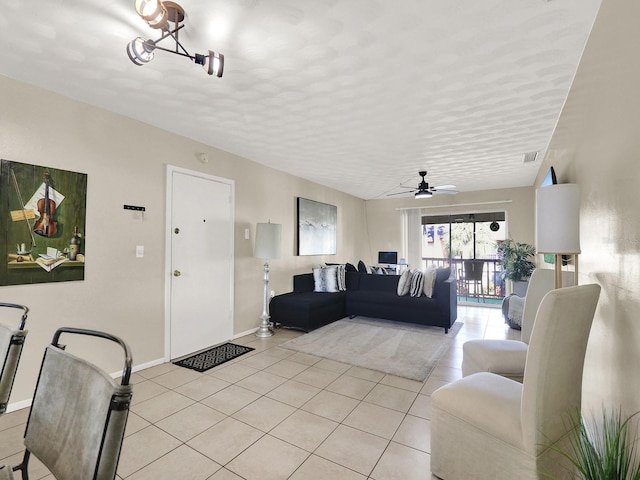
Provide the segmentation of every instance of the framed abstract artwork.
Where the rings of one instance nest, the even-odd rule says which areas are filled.
[[[0,249],[3,259],[0,263],[0,286],[52,282],[84,280],[85,254],[84,240],[86,215],[87,175],[50,167],[0,160]]]
[[[297,222],[298,226],[297,239],[297,255],[301,256],[306,255],[335,255],[337,252],[337,207],[335,206],[299,197],[297,199]]]

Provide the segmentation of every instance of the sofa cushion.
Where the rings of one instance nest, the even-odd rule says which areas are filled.
[[[314,288],[314,278],[313,273],[309,273],[305,274],[300,274],[294,275],[293,280],[293,291],[296,293],[313,292]]]
[[[436,273],[435,285],[444,282],[451,277],[451,269],[450,267],[446,267],[444,268],[437,268]]]
[[[358,272],[363,273],[368,273],[368,270],[365,264],[362,260],[359,260],[357,268]]]
[[[339,291],[337,272],[337,266],[328,266],[326,267],[319,267],[313,268],[314,284],[314,292],[328,292],[333,293]]]
[[[437,269],[434,267],[428,267],[425,271],[423,275],[423,291],[425,295],[429,298],[433,297],[434,288],[437,274]]]
[[[412,274],[410,270],[405,270],[401,275],[398,284],[397,291],[397,295],[404,296],[408,294],[410,289],[411,285]]]
[[[271,301],[272,305],[280,302],[285,303],[289,308],[294,309],[299,312],[303,312],[310,311],[343,302],[345,293],[337,291],[338,295],[329,294],[328,292],[307,292],[303,293],[288,293],[276,296]]]
[[[358,271],[356,267],[352,264],[347,262],[345,265],[345,268],[346,272],[356,272]]]
[[[338,291],[346,291],[346,266],[343,264],[341,264],[336,266],[337,270],[336,272],[337,278]]]
[[[396,275],[373,275],[355,274],[360,277],[357,288],[361,290],[370,290],[384,292],[390,292],[396,295],[398,282],[400,277]],[[351,285],[349,285],[349,289],[352,289]]]
[[[416,269],[412,273],[411,285],[410,292],[411,297],[418,297],[422,295],[423,289],[423,283],[424,279],[422,270]]]

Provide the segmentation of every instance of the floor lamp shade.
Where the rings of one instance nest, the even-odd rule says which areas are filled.
[[[539,253],[570,254],[580,254],[580,190],[577,184],[558,184],[539,188],[536,192],[536,248]]]
[[[269,222],[270,223],[257,223],[256,228],[256,235],[254,256],[261,259],[275,259],[280,258],[281,252],[281,235],[282,225],[278,224],[274,224]]]

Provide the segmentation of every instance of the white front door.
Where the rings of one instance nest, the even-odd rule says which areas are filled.
[[[167,171],[168,197],[168,252],[167,271],[169,287],[168,298],[168,333],[165,347],[168,343],[169,359],[174,359],[229,340],[233,337],[233,228],[234,222],[233,207],[234,181],[219,178],[170,166]]]

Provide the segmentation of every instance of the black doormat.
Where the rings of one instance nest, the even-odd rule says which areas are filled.
[[[203,372],[240,356],[255,349],[230,343],[226,343],[212,348],[177,361],[173,362],[176,365],[195,370],[199,372]]]

